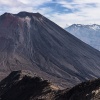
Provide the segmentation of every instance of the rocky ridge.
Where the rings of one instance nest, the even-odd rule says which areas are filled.
[[[79,84],[72,88],[68,88],[63,90],[61,90],[56,87],[51,83],[46,80],[44,80],[41,78],[37,76],[36,76],[29,71],[14,71],[8,76],[0,82],[0,100],[100,100],[99,98],[100,96],[100,79],[84,82]]]

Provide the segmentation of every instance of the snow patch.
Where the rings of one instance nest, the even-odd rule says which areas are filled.
[[[91,25],[88,27],[94,30],[96,30],[100,29],[100,26],[95,24]]]

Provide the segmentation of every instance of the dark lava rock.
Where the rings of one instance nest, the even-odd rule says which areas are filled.
[[[100,100],[100,79],[84,82],[72,88],[62,90],[56,89],[58,88],[51,83],[46,80],[44,80],[37,76],[35,76],[31,73],[28,71],[15,71],[13,72],[3,80],[0,83],[0,100]]]
[[[89,81],[81,83],[78,85],[74,87],[69,89],[70,90],[63,90],[58,93],[56,97],[56,100],[100,100],[100,79],[96,79],[96,80]]]
[[[57,91],[55,91],[50,87],[50,83],[48,81],[44,80],[43,80],[40,78],[36,76],[32,77],[34,76],[26,72],[22,71],[15,71],[13,72],[7,77],[5,79],[1,81],[0,86],[0,100],[52,100],[52,99],[54,96],[56,92]]]

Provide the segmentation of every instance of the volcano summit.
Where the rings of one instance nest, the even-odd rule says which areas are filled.
[[[83,42],[72,35],[45,17],[38,13],[19,12],[21,13],[15,14],[6,13],[0,16],[0,77],[1,79],[8,75],[11,71],[20,70],[29,70],[33,72],[33,73],[56,84],[60,87],[72,86],[77,84],[83,81],[100,77],[100,52],[88,45],[84,43]]]

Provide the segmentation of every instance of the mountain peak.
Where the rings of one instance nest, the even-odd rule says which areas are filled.
[[[69,27],[74,28],[86,28],[94,30],[96,30],[100,29],[100,25],[96,24],[87,25],[81,24],[73,24],[70,26]],[[68,27],[67,27],[67,28],[68,28]]]
[[[72,24],[72,25],[68,27],[82,27],[84,25],[82,24]]]
[[[38,18],[42,16],[40,13],[34,13],[23,11],[21,12],[19,12],[18,14],[14,14],[17,16],[22,17],[30,16],[29,17],[35,16],[38,17]]]
[[[6,12],[2,15],[1,14],[2,17],[9,16],[13,16],[13,14]]]
[[[9,16],[7,17],[12,16],[17,17],[15,16],[23,18],[28,16],[29,17],[35,16],[35,17],[39,18],[44,17],[39,13],[38,12],[36,13],[29,12],[24,11],[20,12],[18,14],[14,14],[10,13],[7,12],[0,16],[5,17]]]
[[[88,25],[80,24],[73,24],[68,27],[73,26],[100,26],[100,25],[96,24],[86,24]]]

